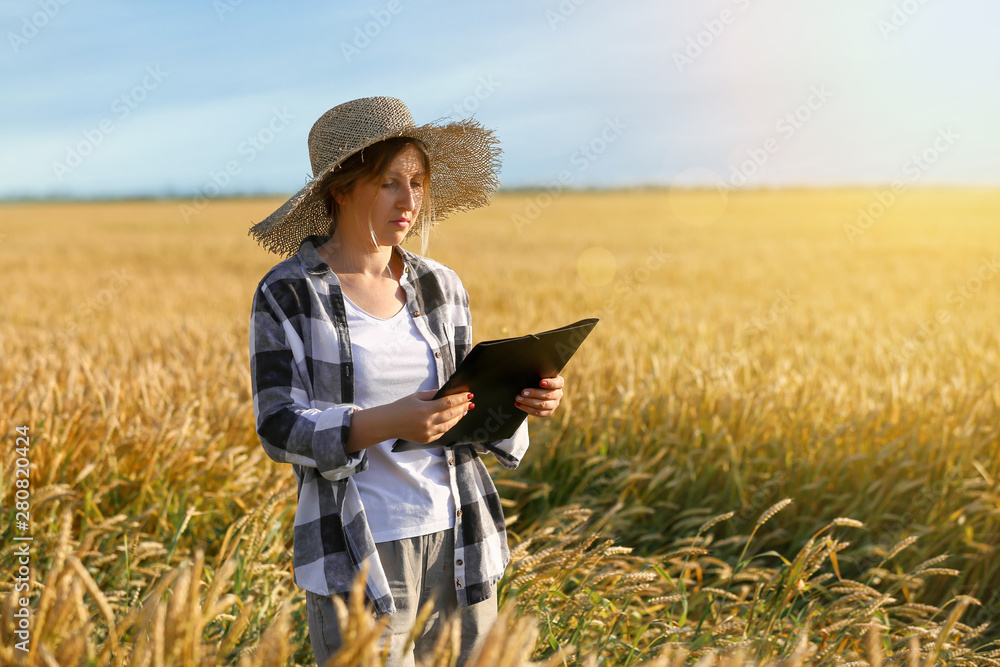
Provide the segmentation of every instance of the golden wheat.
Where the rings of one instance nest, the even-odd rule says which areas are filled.
[[[535,193],[504,194],[488,208],[454,218],[434,230],[429,255],[459,271],[470,293],[476,341],[525,334],[596,315],[602,321],[565,370],[568,391],[555,418],[530,422],[533,446],[519,470],[494,469],[511,525],[512,563],[500,590],[504,613],[478,664],[611,664],[644,665],[829,664],[996,664],[1000,517],[1000,358],[995,323],[1000,317],[1000,279],[991,273],[1000,244],[1000,196],[991,191],[913,191],[857,239],[843,233],[869,191],[730,192],[719,222],[690,225],[670,211],[694,210],[715,193],[566,193],[532,217],[525,217]],[[14,428],[26,426],[31,436],[32,654],[13,649],[16,604],[12,576],[0,580],[0,660],[5,664],[307,664],[311,658],[302,595],[290,579],[291,528],[296,488],[289,469],[270,462],[255,439],[248,373],[247,328],[252,289],[276,259],[253,246],[245,229],[276,206],[275,200],[217,201],[187,225],[174,201],[0,205],[0,388],[0,424],[9,444],[0,458],[3,504],[10,514],[0,551],[4,571],[14,572]],[[343,659],[378,664],[371,626],[358,629]],[[451,634],[442,632],[437,661],[454,654]],[[369,619],[355,604],[350,622]]]

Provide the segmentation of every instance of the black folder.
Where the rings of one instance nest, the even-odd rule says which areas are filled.
[[[399,452],[504,439],[512,436],[528,414],[514,405],[514,400],[523,388],[538,387],[541,379],[559,374],[599,320],[595,318],[588,318],[560,328],[526,336],[479,342],[469,353],[450,378],[435,394],[434,399],[453,394],[469,392],[473,393],[475,407],[462,417],[452,428],[439,438],[429,443],[417,443],[398,438],[392,446],[392,452]]]

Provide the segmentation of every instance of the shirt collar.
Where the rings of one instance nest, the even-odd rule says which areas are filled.
[[[329,274],[338,282],[336,275],[319,254],[317,249],[330,239],[332,235],[311,235],[304,238],[297,253],[307,273],[315,275],[324,275]],[[400,284],[409,282],[415,270],[416,261],[418,256],[400,246],[394,246],[402,258],[404,269],[403,274],[400,278]]]

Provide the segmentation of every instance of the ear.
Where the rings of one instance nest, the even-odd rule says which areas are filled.
[[[331,185],[330,188],[330,195],[337,204],[339,206],[343,206],[345,201],[347,201],[347,197],[348,193],[338,189]]]
[[[329,194],[339,206],[343,205],[345,199],[345,195],[340,191],[336,189],[331,185],[329,188]]]

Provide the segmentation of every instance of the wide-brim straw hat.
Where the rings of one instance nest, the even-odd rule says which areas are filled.
[[[329,109],[313,126],[307,138],[313,177],[304,187],[264,220],[252,226],[248,232],[268,251],[287,256],[295,253],[306,236],[328,234],[332,221],[323,201],[321,186],[325,177],[352,154],[379,141],[393,137],[412,137],[424,143],[430,160],[430,206],[421,209],[407,236],[422,228],[431,226],[453,213],[486,206],[499,185],[500,151],[499,142],[493,132],[473,119],[415,125],[409,110],[401,100],[389,97],[372,97],[353,100]]]

